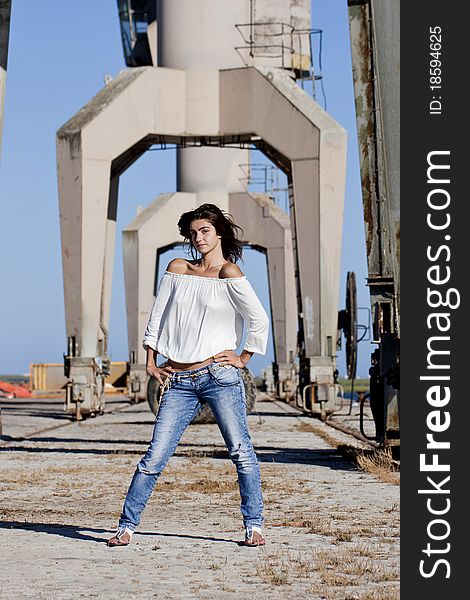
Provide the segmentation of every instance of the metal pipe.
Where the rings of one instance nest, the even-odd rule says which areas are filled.
[[[335,389],[338,390],[339,390],[339,396],[341,399],[341,401],[339,409],[340,411],[343,407],[344,399],[344,389],[342,385],[340,384],[335,384]],[[335,392],[335,396],[337,399],[338,395],[337,392]]]
[[[314,383],[311,383],[306,385],[303,389],[302,394],[303,410],[311,414],[314,412],[311,408],[307,408],[306,403],[306,393],[309,388],[312,390],[311,397],[311,405],[315,404]]]
[[[369,398],[370,394],[366,393],[360,398],[360,430],[362,435],[366,440],[371,441],[377,441],[377,436],[372,437],[365,434],[363,417],[364,415],[363,410],[363,406],[366,399]]]

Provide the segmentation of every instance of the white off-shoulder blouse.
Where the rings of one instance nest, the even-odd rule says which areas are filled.
[[[213,278],[173,273],[166,271],[161,279],[157,294],[148,322],[143,341],[144,348],[151,348],[163,356],[176,362],[185,363],[201,362],[225,349],[236,350],[241,343],[246,322],[247,334],[244,349],[251,352],[262,354],[266,352],[269,324],[269,319],[260,301],[246,277],[224,278]]]

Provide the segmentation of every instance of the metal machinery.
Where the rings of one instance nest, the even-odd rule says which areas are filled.
[[[66,405],[77,417],[102,411],[104,399],[104,377],[108,367],[107,344],[111,281],[119,176],[152,145],[177,145],[177,191],[157,198],[152,210],[160,212],[149,237],[148,221],[131,225],[127,237],[133,248],[125,250],[127,264],[134,264],[126,276],[128,318],[132,327],[141,334],[155,288],[155,256],[181,240],[175,227],[179,214],[210,201],[231,212],[246,232],[246,242],[263,249],[268,255],[275,351],[275,377],[279,391],[289,385],[293,373],[306,404],[324,410],[335,402],[335,359],[341,243],[346,161],[346,132],[295,81],[310,74],[310,0],[159,0],[154,11],[154,2],[118,1],[127,67],[57,132],[58,176],[68,352],[64,360],[69,380]],[[292,258],[287,258],[286,226],[277,217],[266,198],[265,204],[244,189],[241,165],[246,165],[250,148],[258,148],[288,177]],[[138,351],[130,335],[130,379],[145,384]],[[265,231],[278,232],[275,243]]]
[[[400,179],[399,162],[400,121],[399,106],[400,87],[399,20],[400,0],[348,0],[358,136],[368,265],[368,284],[370,292],[373,327],[373,341],[378,345],[371,358],[370,379],[370,401],[375,423],[377,441],[394,443],[399,437],[399,353],[400,331],[400,290],[399,271],[400,249],[399,194]]]

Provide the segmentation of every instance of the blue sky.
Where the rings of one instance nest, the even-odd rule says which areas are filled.
[[[0,247],[2,292],[0,296],[0,373],[22,373],[28,371],[30,363],[61,362],[66,347],[55,148],[55,131],[103,87],[106,73],[114,76],[124,67],[117,12],[116,0],[69,2],[50,0],[46,3],[14,2],[12,10],[6,99],[0,172]],[[312,0],[312,27],[323,29],[323,73],[329,113],[349,131],[348,162],[340,301],[340,308],[344,308],[346,271],[355,270],[358,284],[358,305],[369,307],[369,297],[365,282],[367,274],[365,251],[346,0]],[[148,152],[121,177],[109,346],[112,361],[128,359],[121,241],[120,232],[135,216],[137,206],[149,204],[159,193],[174,191],[176,186],[175,152]],[[264,257],[248,250],[243,267],[263,302],[267,306],[267,282]],[[367,376],[371,349],[369,343],[361,343],[359,349],[358,376]],[[271,339],[266,356],[255,356],[249,364],[256,374],[273,359]],[[338,365],[341,374],[345,372],[344,354],[339,352]],[[367,311],[360,311],[360,320],[365,321]],[[324,104],[318,89],[317,100]]]

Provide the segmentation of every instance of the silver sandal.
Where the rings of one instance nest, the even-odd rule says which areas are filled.
[[[243,544],[244,546],[255,547],[261,546],[265,545],[265,541],[264,537],[262,533],[262,528],[259,526],[249,526],[245,528],[245,540]],[[257,542],[253,542],[253,536],[254,532],[258,533],[261,537],[261,540]]]
[[[115,535],[107,541],[107,545],[110,547],[123,546],[127,546],[130,542],[132,538],[133,532],[134,531],[127,527],[119,527]],[[124,542],[122,538],[126,533],[130,536],[128,541]]]

